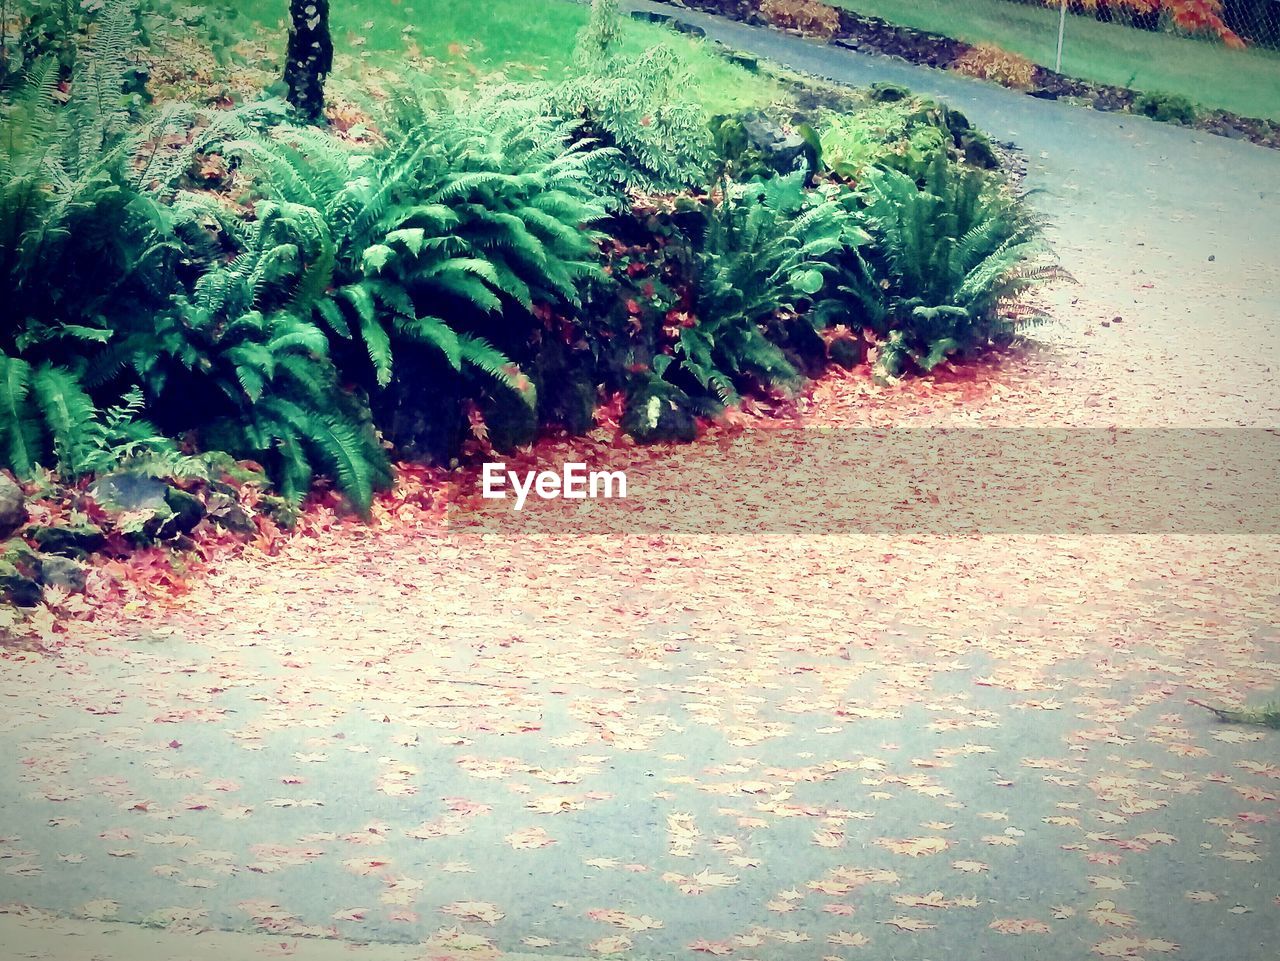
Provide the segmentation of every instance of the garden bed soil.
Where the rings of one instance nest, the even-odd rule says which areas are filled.
[[[876,18],[839,8],[840,26],[828,43],[861,52],[895,56],[914,64],[946,70],[973,48],[970,44],[948,37],[899,26]],[[1110,112],[1131,112],[1141,92],[1122,87],[1089,82],[1067,76],[1037,65],[1031,87],[1023,92],[1041,99],[1062,100]],[[1201,110],[1191,127],[1233,139],[1244,139],[1263,146],[1280,149],[1280,123],[1264,119],[1244,117],[1224,110]],[[777,28],[762,15],[755,0],[658,0],[672,6],[699,10],[749,24]]]

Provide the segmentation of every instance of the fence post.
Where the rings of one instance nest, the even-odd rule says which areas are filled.
[[[1057,42],[1057,48],[1055,66],[1055,72],[1061,73],[1061,67],[1067,5],[1067,0],[1061,0],[1060,9],[1060,18]]]

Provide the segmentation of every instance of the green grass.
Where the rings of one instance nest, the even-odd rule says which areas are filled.
[[[337,79],[358,80],[362,67],[402,74],[405,54],[411,43],[421,55],[438,59],[450,79],[503,77],[515,81],[539,77],[556,78],[571,62],[576,36],[588,17],[586,7],[559,0],[342,0],[332,5],[331,22],[335,46]],[[625,52],[634,54],[661,42],[677,50],[692,75],[692,91],[711,113],[726,113],[767,103],[783,96],[782,86],[764,76],[756,75],[719,57],[706,43],[661,27],[627,20]],[[228,7],[249,21],[269,29],[273,47],[283,50],[287,13],[287,0],[229,0]]]
[[[1062,72],[1073,77],[1145,91],[1181,94],[1204,107],[1224,109],[1246,116],[1280,119],[1280,51],[1253,48],[1235,51],[1216,42],[1149,32],[1097,21],[1089,17],[1068,15]],[[1059,14],[1056,8],[1018,5],[1004,0],[826,0],[835,5],[904,26],[925,30],[973,43],[989,42],[1052,69],[1054,65]]]

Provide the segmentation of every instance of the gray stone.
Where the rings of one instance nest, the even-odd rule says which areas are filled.
[[[782,174],[790,173],[808,163],[809,144],[798,133],[786,131],[781,125],[758,111],[742,116],[741,123],[750,146],[761,153],[770,167]]]
[[[241,535],[252,535],[257,529],[251,515],[238,501],[232,493],[214,490],[207,496],[207,514],[211,522],[233,533]]]
[[[653,378],[630,394],[621,423],[623,429],[640,443],[687,442],[694,440],[697,433],[696,421],[688,406],[689,400],[684,392],[665,382]]]
[[[0,547],[0,603],[28,607],[39,603],[42,592],[39,582],[42,565],[39,557],[23,540],[15,538]]]
[[[149,511],[153,514],[169,514],[166,496],[169,487],[160,479],[139,471],[119,471],[101,477],[94,485],[91,492],[95,500],[107,510],[124,512]]]
[[[121,471],[103,476],[92,489],[93,496],[103,508],[114,513],[152,515],[133,530],[132,537],[136,542],[149,542],[168,539],[190,533],[205,516],[206,509],[199,497],[170,485],[164,480],[139,471]]]
[[[867,358],[867,344],[859,337],[850,336],[833,339],[828,348],[830,360],[844,369],[853,369],[864,364]]]
[[[159,533],[165,538],[188,534],[203,520],[206,514],[205,506],[199,497],[188,492],[172,487],[166,489],[164,497],[166,504],[173,514],[163,525]]]
[[[28,516],[22,489],[10,475],[0,471],[0,539],[8,538],[26,522]]]
[[[42,588],[35,579],[25,575],[12,564],[6,561],[0,561],[0,603],[22,607],[32,607],[40,602],[42,595]]]
[[[105,533],[97,526],[87,522],[60,525],[34,526],[28,530],[26,535],[35,543],[42,552],[67,557],[80,557],[98,550],[104,546],[106,538]]]
[[[41,569],[39,581],[44,587],[57,587],[69,592],[82,593],[86,588],[87,567],[79,562],[62,556],[46,554],[40,557]]]

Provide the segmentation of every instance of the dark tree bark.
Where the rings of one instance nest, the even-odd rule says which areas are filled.
[[[307,122],[316,123],[323,118],[325,81],[332,66],[333,47],[329,26],[329,0],[290,0],[290,15],[291,21],[284,73],[284,80],[288,87],[287,100]]]

